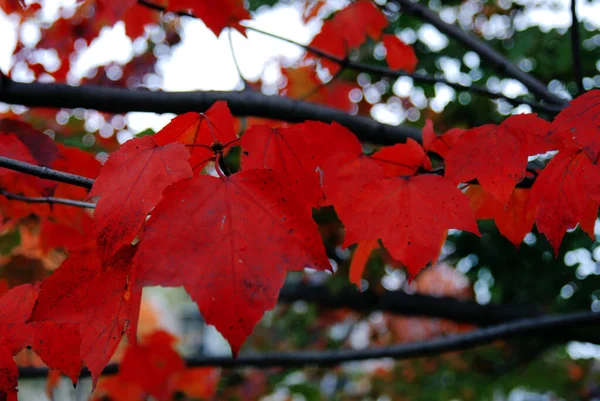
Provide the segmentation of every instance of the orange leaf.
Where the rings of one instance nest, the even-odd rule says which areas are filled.
[[[379,244],[377,240],[368,240],[359,242],[354,252],[351,263],[350,267],[349,276],[350,282],[356,285],[361,290],[361,282],[363,273],[371,253],[375,249],[379,248]]]

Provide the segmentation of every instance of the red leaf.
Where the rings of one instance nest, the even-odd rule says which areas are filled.
[[[346,236],[344,246],[361,241],[381,239],[384,245],[394,259],[401,261],[407,268],[410,277],[414,277],[429,262],[437,256],[440,245],[447,229],[453,228],[465,230],[478,234],[476,222],[467,197],[448,180],[434,175],[422,175],[409,178],[387,178],[374,181],[364,186],[356,198],[349,206],[354,212],[341,217],[346,229]]]
[[[590,200],[582,218],[579,223],[581,229],[593,240],[595,239],[595,224],[598,218],[598,210],[600,206],[600,201],[594,200]]]
[[[140,280],[145,284],[183,285],[197,303],[207,323],[214,325],[229,342],[235,356],[265,311],[274,307],[287,270],[300,270],[307,266],[324,271],[330,266],[316,225],[307,211],[279,181],[277,173],[267,170],[246,170],[223,179],[202,175],[175,185],[165,191],[165,198],[156,208],[143,233],[138,256]],[[172,249],[168,254],[163,251],[165,247]]]
[[[371,254],[373,250],[379,248],[379,244],[377,240],[368,240],[359,242],[354,252],[351,263],[349,271],[349,278],[350,282],[356,285],[360,290],[362,286],[361,280],[364,270]]]
[[[208,109],[206,113],[186,113],[176,117],[166,126],[154,136],[156,143],[161,146],[176,142],[186,145],[195,145],[190,148],[190,157],[189,162],[194,169],[204,165],[214,154],[210,147],[214,144],[226,145],[237,139],[234,129],[234,122],[233,117],[225,101],[217,101]]]
[[[0,298],[0,331],[3,335],[0,339],[0,346],[5,348],[14,355],[15,355],[31,342],[33,332],[31,327],[26,324],[36,299],[39,288],[31,284],[24,284],[13,288]]]
[[[529,202],[530,190],[522,188],[515,188],[506,205],[502,205],[498,200],[483,190],[481,186],[477,185],[470,185],[466,193],[469,198],[477,219],[493,219],[499,231],[518,248],[526,234],[531,231],[535,218],[535,206]]]
[[[186,364],[179,354],[173,348],[177,339],[170,334],[161,330],[153,333],[143,340],[143,344],[131,345],[126,349],[124,357],[120,364],[119,375],[127,382],[136,384],[148,394],[151,394],[159,400],[170,400],[172,395],[169,386],[169,379],[172,375],[185,370]]]
[[[241,145],[244,151],[242,155],[242,166],[244,170],[251,169],[270,169],[280,174],[282,182],[288,185],[296,195],[298,199],[306,204],[308,208],[312,207],[318,208],[323,196],[315,161],[308,144],[304,141],[301,129],[297,127],[285,128],[273,128],[263,125],[256,125],[246,131],[242,138]]]
[[[245,8],[243,0],[221,0],[217,1],[211,0],[169,0],[168,10],[176,12],[181,11],[191,12],[203,21],[207,27],[213,31],[218,36],[225,27],[230,27],[234,28],[240,32],[245,33],[244,27],[239,24],[240,21],[252,18],[249,13]]]
[[[27,148],[36,161],[32,164],[36,164],[50,166],[57,157],[59,153],[57,146],[51,138],[33,127],[29,124],[24,122],[10,119],[2,119],[0,122],[0,132],[7,134],[12,133],[16,135],[19,139]]]
[[[533,114],[512,115],[499,126],[489,124],[469,130],[460,136],[446,157],[446,177],[456,182],[466,182],[472,179],[477,179],[485,191],[497,198],[502,204],[506,204],[514,188],[524,177],[528,160],[528,156],[546,151],[543,136],[547,132],[548,123]]]
[[[79,247],[90,241],[92,230],[92,222],[90,216],[84,215],[82,220],[85,222],[81,230],[68,225],[53,222],[49,220],[45,220],[41,223],[40,234],[40,246],[46,254],[50,249],[61,248],[65,250],[74,249]]]
[[[51,321],[59,323],[79,324],[81,339],[80,357],[91,371],[94,385],[115,350],[123,335],[127,333],[135,335],[140,304],[141,289],[133,289],[135,275],[132,260],[136,248],[126,245],[107,263],[102,264],[95,243],[91,242],[84,246],[72,251],[66,261],[50,276],[42,282],[40,293],[31,314],[31,322],[40,322]],[[73,356],[70,360],[62,363],[74,364],[78,361]]]
[[[9,133],[11,134],[0,134],[0,156],[6,157],[28,163],[37,165],[37,161],[33,157],[27,148],[18,138],[15,134]],[[17,174],[13,171],[6,168],[0,168],[0,177],[7,174]]]
[[[183,145],[174,143],[163,146],[158,146],[153,137],[146,136],[128,141],[116,152],[111,155],[101,171],[88,197],[101,196],[94,213],[95,228],[100,254],[104,260],[109,258],[123,245],[131,242],[145,221],[146,216],[162,197],[162,191],[171,184],[192,175],[192,171],[188,162],[189,154]]]
[[[33,350],[48,366],[61,372],[72,380],[75,385],[80,374],[83,363],[80,354],[81,343],[80,328],[78,325],[65,323],[61,324],[51,321],[43,322],[30,323],[33,333],[31,344]]]
[[[589,157],[589,153],[579,149],[569,148],[559,152],[542,171],[536,179],[531,191],[530,202],[537,207],[536,224],[539,231],[545,235],[553,247],[557,256],[562,238],[567,230],[573,228],[583,219],[590,200],[600,198],[600,170]]]
[[[370,157],[383,167],[385,177],[400,176],[411,176],[415,174],[420,167],[430,170],[432,169],[431,163],[424,150],[419,143],[414,140],[409,138],[405,144],[397,144],[393,146],[385,147]]]
[[[15,355],[27,345],[31,345],[34,350],[48,366],[61,370],[75,381],[81,371],[81,360],[79,356],[79,342],[78,327],[69,324],[61,325],[54,322],[27,323],[39,293],[39,285],[23,284],[12,289],[0,299],[0,330],[3,334],[0,343],[0,348],[5,349]],[[68,361],[69,357],[73,357],[74,361]]]
[[[51,165],[52,168],[62,171],[83,176],[94,179],[97,177],[100,172],[102,166],[98,160],[90,153],[76,147],[65,146],[59,143],[57,156]]]
[[[375,4],[368,0],[360,0],[349,5],[335,14],[332,18],[324,22],[320,32],[313,39],[310,45],[326,52],[341,59],[345,59],[349,51],[360,47],[366,40],[369,37],[375,40],[380,38],[383,29],[388,25],[387,19],[383,13]],[[340,68],[339,64],[327,59],[321,59],[321,63],[333,73],[337,72]]]
[[[459,138],[466,130],[457,128],[450,129],[442,135],[438,135],[434,132],[432,120],[427,119],[424,127],[422,131],[423,139],[423,148],[428,152],[433,152],[439,155],[440,157],[445,158],[447,154],[455,143],[457,142]]]
[[[10,351],[0,345],[0,400],[5,401],[18,401],[17,396],[18,375],[19,375],[17,366]]]
[[[383,42],[386,49],[386,61],[391,68],[395,70],[403,70],[409,72],[414,72],[418,61],[413,48],[402,41],[395,35],[391,34],[383,35]]]
[[[569,106],[561,111],[550,125],[547,140],[552,143],[558,148],[570,146],[574,146],[585,150],[593,161],[597,160],[600,153],[600,131],[598,121],[600,114],[600,90],[591,90],[571,101]]]
[[[363,155],[362,145],[355,135],[348,129],[341,125],[335,122],[329,124],[313,121],[307,121],[296,126],[302,130],[305,141],[308,143],[314,156],[316,164],[322,169],[328,166],[335,168],[355,159]],[[333,153],[331,147],[335,143],[335,150]]]

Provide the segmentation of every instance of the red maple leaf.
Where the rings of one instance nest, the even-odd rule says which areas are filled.
[[[225,101],[217,101],[204,113],[196,113],[190,112],[176,117],[153,137],[159,146],[175,142],[189,146],[191,156],[189,162],[195,170],[202,166],[212,159],[215,153],[221,152],[238,140],[234,130],[234,119]]]
[[[561,111],[552,122],[548,131],[548,141],[554,144],[556,148],[561,148],[569,146],[574,146],[585,150],[593,161],[597,160],[600,153],[600,90],[591,90],[571,101],[569,106]]]
[[[7,401],[18,401],[17,395],[18,377],[19,375],[18,368],[13,358],[13,355],[7,348],[0,346],[0,400]]]
[[[566,231],[574,227],[585,218],[586,212],[591,199],[596,200],[600,199],[600,169],[590,158],[587,151],[575,148],[567,148],[559,152],[547,165],[536,179],[531,191],[530,201],[533,205],[537,205],[536,224],[539,231],[544,234],[554,249],[555,255],[558,255],[560,244]]]
[[[515,188],[506,205],[501,204],[497,199],[486,192],[478,185],[472,185],[467,189],[466,193],[469,198],[477,219],[493,219],[499,231],[518,248],[526,234],[531,231],[535,219],[536,205],[529,203],[530,190],[525,188]]]
[[[94,386],[124,334],[128,334],[133,340],[135,337],[141,297],[141,288],[134,288],[135,270],[132,260],[135,253],[135,248],[126,244],[107,262],[103,263],[94,240],[81,247],[71,251],[69,256],[56,271],[42,282],[40,292],[30,317],[30,322],[46,322],[78,324],[81,339],[80,355],[63,362],[73,364],[82,359],[92,373]]]
[[[423,143],[423,148],[428,152],[433,152],[439,155],[440,157],[445,158],[447,154],[455,143],[457,142],[459,138],[466,130],[458,128],[451,129],[441,135],[436,134],[433,128],[433,123],[431,120],[427,119],[424,127],[422,131]]]
[[[164,199],[155,209],[143,233],[138,254],[139,278],[144,284],[183,285],[197,303],[207,323],[214,325],[229,342],[235,356],[265,311],[274,307],[287,270],[302,270],[305,266],[325,271],[330,266],[316,225],[307,210],[287,187],[279,182],[279,174],[268,170],[245,170],[224,179],[203,175],[176,184],[166,190]],[[166,247],[170,249],[169,254],[162,251]]]
[[[447,229],[454,228],[479,233],[473,212],[469,205],[468,198],[447,179],[434,175],[422,175],[406,179],[397,177],[380,179],[364,185],[349,207],[354,213],[348,213],[341,219],[346,228],[346,237],[343,246],[362,241],[380,239],[393,258],[402,262],[407,268],[410,277],[414,277],[427,263],[436,258]]]
[[[379,38],[383,29],[388,25],[387,19],[381,10],[372,2],[368,0],[361,0],[352,3],[338,12],[330,19],[324,22],[320,32],[311,41],[310,45],[338,58],[345,59],[349,51],[360,47],[369,37],[375,40]],[[327,59],[321,59],[322,65],[332,73],[336,73],[341,68],[339,64]],[[308,57],[315,57],[313,54]]]
[[[386,177],[399,176],[411,176],[415,174],[419,168],[424,167],[427,171],[432,169],[431,162],[427,156],[422,146],[414,140],[409,138],[405,144],[397,144],[389,147],[385,147],[370,157],[382,166],[384,173]]]
[[[16,160],[32,164],[38,164],[27,148],[18,138],[14,133],[10,133],[8,134],[0,134],[0,156],[7,157]],[[0,168],[0,177],[9,174],[16,174],[14,171],[6,168]]]
[[[157,144],[153,137],[146,136],[128,141],[116,152],[111,155],[103,167],[90,192],[88,197],[101,196],[94,213],[95,233],[98,242],[100,254],[105,260],[115,253],[122,245],[130,243],[145,222],[146,216],[162,197],[162,191],[171,184],[193,175],[188,161],[189,153],[183,144],[173,143],[162,146]]]
[[[221,0],[217,1],[211,0],[169,0],[167,10],[176,12],[179,11],[190,12],[195,16],[201,19],[209,29],[210,29],[218,36],[225,27],[231,27],[242,33],[246,33],[244,27],[239,24],[240,21],[252,18],[249,13],[245,8],[243,0]]]
[[[316,165],[309,146],[303,138],[303,133],[300,127],[280,128],[271,128],[265,125],[255,125],[244,133],[241,143],[243,149],[242,158],[242,169],[270,169],[280,174],[282,182],[288,185],[297,196],[298,200],[302,201],[309,207],[318,208],[323,197],[323,193],[320,183],[320,176],[316,169]]]
[[[174,336],[164,331],[160,330],[154,332],[142,340],[140,344],[131,345],[126,349],[125,354],[119,368],[119,374],[123,380],[137,385],[146,393],[154,396],[159,400],[170,400],[172,395],[170,385],[170,377],[175,374],[184,371],[186,367],[185,362],[173,347],[177,341]]]
[[[5,118],[0,121],[0,133],[7,134],[13,134],[17,136],[20,142],[24,144],[32,156],[35,160],[34,164],[46,166],[50,166],[59,155],[59,150],[56,143],[49,137],[29,124],[24,122]]]
[[[0,298],[0,330],[2,334],[0,341],[0,399],[12,399],[16,399],[16,379],[14,375],[16,367],[13,357],[27,345],[31,345],[32,349],[41,357],[44,362],[53,368],[61,370],[75,381],[81,371],[81,361],[79,357],[79,347],[78,326],[71,324],[59,324],[55,322],[27,323],[39,292],[39,284],[24,284],[13,288]],[[70,360],[73,356],[75,360]]]
[[[461,135],[445,158],[446,166],[446,177],[456,182],[466,182],[476,178],[485,191],[497,198],[503,204],[507,203],[514,188],[524,177],[529,156],[547,151],[549,147],[543,138],[547,131],[549,123],[539,118],[534,114],[523,114],[510,117],[497,126],[490,124],[475,128],[467,131]]]
[[[403,70],[409,72],[414,72],[418,61],[413,48],[402,41],[395,35],[385,34],[387,35],[383,35],[383,42],[386,49],[386,61],[391,68],[395,70]]]

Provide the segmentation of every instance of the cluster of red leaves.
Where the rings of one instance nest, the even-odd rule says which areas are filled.
[[[332,18],[325,21],[320,31],[313,39],[309,45],[337,59],[331,60],[312,53],[308,52],[302,65],[293,67],[282,68],[282,74],[285,79],[285,83],[280,92],[282,95],[326,105],[346,111],[352,111],[353,107],[349,94],[354,89],[359,89],[358,85],[354,82],[338,80],[336,75],[340,70],[342,66],[339,60],[346,60],[349,51],[360,48],[369,37],[375,41],[381,41],[386,49],[386,61],[392,69],[414,72],[418,61],[414,51],[411,47],[403,42],[395,34],[384,34],[383,29],[387,27],[388,22],[384,14],[371,0],[361,0],[351,3],[334,14]],[[307,2],[305,6],[305,19],[314,18],[321,9],[325,2]],[[318,63],[329,70],[334,77],[330,82],[324,83],[317,74],[317,67]]]
[[[198,305],[204,317],[226,337],[235,355],[265,311],[274,307],[287,270],[330,269],[320,234],[311,214],[312,209],[332,205],[346,229],[345,246],[359,242],[351,272],[351,281],[358,283],[369,254],[381,241],[392,257],[404,264],[411,278],[437,257],[448,229],[462,229],[478,234],[476,218],[493,218],[505,236],[518,245],[535,222],[557,250],[565,231],[580,223],[589,228],[597,215],[600,193],[597,162],[600,151],[588,122],[596,117],[600,103],[600,91],[591,91],[574,101],[550,124],[532,114],[511,116],[498,126],[490,125],[436,136],[429,122],[423,133],[423,146],[412,140],[365,155],[358,139],[342,125],[310,122],[275,128],[265,125],[254,125],[237,138],[233,118],[224,102],[218,102],[204,114],[189,113],[176,117],[159,133],[127,141],[99,170],[97,162],[80,150],[56,146],[50,141],[41,146],[43,134],[14,122],[4,122],[5,133],[1,135],[3,156],[97,178],[87,198],[99,197],[91,230],[85,243],[62,244],[70,247],[69,257],[54,274],[31,289],[29,310],[4,314],[3,325],[20,317],[24,325],[55,324],[46,330],[67,331],[78,352],[63,353],[57,360],[52,352],[65,344],[63,333],[60,343],[45,339],[40,349],[47,364],[75,378],[82,363],[90,368],[95,382],[125,333],[134,345],[142,285],[184,286]],[[13,192],[55,193],[72,198],[84,198],[82,191],[4,169],[0,171],[0,186]],[[62,206],[54,211],[34,209],[25,212],[37,214],[56,226],[68,222],[83,231],[88,214]],[[560,150],[529,189],[515,187],[525,177],[528,157],[551,149]],[[223,160],[226,151],[239,144],[242,149],[240,171],[228,175]],[[435,153],[445,160],[445,176],[434,170],[428,154]],[[213,162],[217,177],[201,173],[209,162]],[[478,180],[464,193],[455,184]],[[26,338],[5,355],[29,343]],[[12,290],[7,300],[20,296]]]
[[[383,30],[387,27],[388,22],[384,14],[371,0],[359,0],[340,10],[331,18],[325,21],[320,31],[311,41],[310,46],[314,47],[340,59],[346,59],[350,51],[359,48],[369,38],[375,41],[382,40],[387,52],[386,60],[389,66],[394,69],[400,69],[410,72],[415,70],[417,60],[413,49],[399,39],[395,34],[383,34]],[[340,64],[332,60],[320,59],[321,64],[333,74],[341,68]],[[308,54],[309,59],[317,56]]]

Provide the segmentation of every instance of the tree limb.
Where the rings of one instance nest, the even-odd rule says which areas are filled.
[[[299,283],[286,283],[281,290],[279,296],[279,302],[291,303],[297,301],[304,301],[328,308],[345,308],[364,313],[380,311],[409,316],[423,316],[448,319],[453,321],[481,326],[486,326],[523,318],[538,316],[542,313],[541,309],[533,307],[490,304],[482,305],[470,300],[461,300],[449,297],[438,297],[421,294],[409,294],[403,291],[387,291],[379,295],[369,290],[360,293],[354,286],[348,286],[338,291],[333,291],[322,285],[315,286]]]
[[[550,92],[543,83],[533,76],[521,70],[501,54],[482,41],[464,31],[455,25],[449,24],[440,19],[438,15],[428,8],[418,3],[408,0],[391,0],[402,8],[434,26],[440,31],[476,52],[480,57],[490,63],[490,66],[499,72],[504,73],[519,81],[529,89],[535,95],[552,104],[566,107],[568,102],[558,97]]]
[[[114,113],[124,113],[134,111],[181,114],[189,111],[204,112],[217,100],[226,100],[232,113],[237,116],[252,116],[270,118],[290,122],[302,122],[308,120],[314,120],[329,123],[335,121],[348,128],[362,141],[385,145],[405,142],[408,137],[420,141],[421,135],[420,130],[412,127],[394,126],[377,122],[371,118],[353,115],[329,107],[278,96],[269,96],[256,92],[208,91],[170,92],[138,90],[86,85],[76,87],[58,83],[21,83],[10,81],[0,92],[0,102],[23,105],[30,107],[85,108]]]
[[[285,353],[268,353],[243,355],[234,359],[230,357],[210,357],[190,358],[186,359],[187,367],[216,366],[230,368],[252,367],[263,368],[275,367],[294,368],[309,366],[329,367],[352,361],[360,361],[372,359],[391,358],[399,360],[430,356],[436,356],[442,353],[464,350],[499,340],[545,332],[558,332],[577,326],[596,324],[600,322],[600,313],[584,311],[558,315],[548,315],[523,319],[486,328],[479,329],[466,333],[437,338],[419,342],[414,342],[384,347],[377,347],[360,350],[349,349],[337,350],[307,350]],[[33,378],[46,376],[48,370],[44,368],[19,368],[20,378]],[[108,365],[103,372],[104,375],[117,374],[119,365]],[[85,377],[90,375],[88,370],[84,368],[80,377]]]

